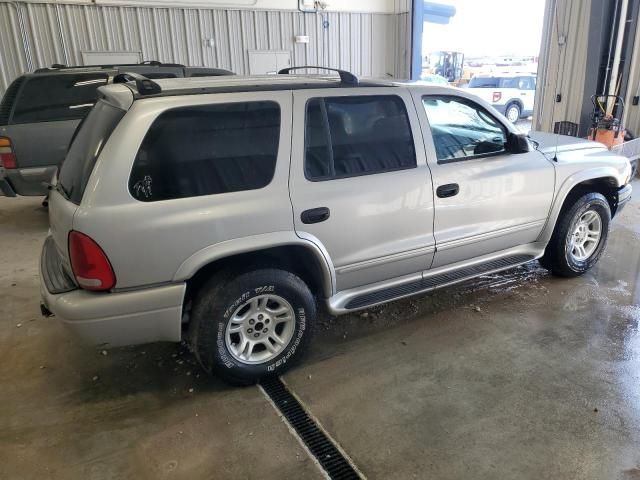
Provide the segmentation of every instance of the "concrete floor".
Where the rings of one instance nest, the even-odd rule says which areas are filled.
[[[594,271],[573,281],[553,278],[535,264],[340,319],[322,319],[313,349],[303,364],[284,378],[368,478],[509,479],[640,479],[640,306],[640,201],[633,201],[614,223],[607,251]],[[103,352],[80,344],[55,320],[39,316],[37,268],[39,250],[47,228],[46,213],[36,199],[0,199],[0,479],[232,478],[249,479],[323,478],[316,467],[257,388],[232,389],[201,374],[191,355],[178,345],[151,345]]]

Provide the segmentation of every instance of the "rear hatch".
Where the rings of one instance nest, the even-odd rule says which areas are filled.
[[[111,134],[126,112],[104,100],[99,100],[81,125],[70,147],[59,174],[57,181],[50,192],[49,205],[49,216],[51,240],[55,246],[47,255],[55,254],[59,256],[59,261],[43,261],[43,265],[54,265],[59,263],[69,276],[73,277],[69,260],[68,241],[68,236],[73,227],[73,219],[83,197],[88,181],[98,157]]]
[[[78,125],[94,105],[98,97],[97,88],[108,83],[108,72],[77,73],[57,73],[37,74],[24,77],[14,95],[11,107],[7,112],[6,121],[1,134],[10,138],[16,158],[18,169],[52,166],[58,166],[64,158],[71,138]],[[43,178],[42,181],[49,181],[51,178]]]

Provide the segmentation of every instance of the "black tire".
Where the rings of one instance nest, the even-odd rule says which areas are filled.
[[[604,196],[598,193],[587,193],[569,199],[562,209],[555,226],[552,236],[543,256],[540,260],[541,265],[552,272],[552,274],[563,277],[575,277],[583,274],[593,267],[601,256],[606,246],[611,218],[610,206]],[[601,222],[601,233],[599,242],[590,256],[583,261],[576,260],[569,250],[569,241],[581,217],[589,210],[593,210],[599,214]]]
[[[505,111],[505,117],[510,121],[515,124],[520,118],[522,113],[522,110],[520,106],[517,102],[511,102],[506,106]],[[517,112],[517,116],[515,120],[512,120],[508,117],[510,109],[515,109]]]
[[[267,268],[239,274],[228,273],[215,276],[200,289],[195,298],[191,317],[190,338],[194,352],[203,369],[234,385],[252,385],[264,377],[280,375],[298,361],[307,349],[311,339],[316,316],[316,306],[314,297],[306,284],[298,277],[290,272],[271,268]],[[245,363],[236,358],[227,345],[226,336],[227,328],[235,311],[250,300],[259,297],[264,299],[265,295],[274,295],[286,300],[293,311],[295,325],[289,341],[276,356],[262,363],[254,364]],[[264,351],[264,344],[260,345]]]

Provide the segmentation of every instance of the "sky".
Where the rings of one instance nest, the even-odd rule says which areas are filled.
[[[444,50],[460,51],[469,56],[538,55],[540,46],[543,23],[545,0],[435,0],[436,2],[451,5],[456,8],[456,14],[447,25],[424,23],[423,46],[423,56],[433,51]]]

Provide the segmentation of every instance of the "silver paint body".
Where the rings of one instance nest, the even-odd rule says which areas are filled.
[[[383,87],[329,88],[168,96],[135,100],[127,85],[111,85],[101,89],[104,98],[128,111],[101,152],[80,205],[73,204],[54,191],[50,201],[51,233],[68,269],[67,233],[72,229],[83,232],[98,242],[112,263],[118,283],[109,294],[78,291],[51,296],[43,285],[43,303],[92,342],[119,345],[160,340],[180,341],[185,284],[203,266],[231,255],[285,245],[303,246],[317,259],[323,280],[321,293],[331,314],[345,313],[347,301],[361,294],[518,253],[538,259],[545,250],[564,199],[574,185],[588,179],[609,178],[619,187],[627,183],[630,172],[629,160],[612,154],[599,144],[578,139],[533,133],[541,149],[518,155],[505,154],[444,164],[438,163],[422,99],[423,95],[444,94],[471,98],[495,114],[508,132],[515,128],[485,102],[463,91],[446,87],[391,83]],[[146,203],[135,200],[126,187],[134,159],[147,129],[161,113],[174,107],[266,99],[277,102],[282,110],[280,144],[274,179],[263,189]],[[406,104],[415,145],[418,168],[372,175],[318,182],[308,182],[303,173],[305,101],[318,96],[397,94]],[[204,85],[268,84],[304,81],[304,77],[274,76],[262,78],[188,79],[158,81],[164,90]],[[332,216],[325,222],[305,226],[300,220],[300,212],[314,207],[329,207]],[[439,198],[433,193],[439,185],[458,182],[461,192],[452,198]],[[557,161],[552,160],[558,143]]]

